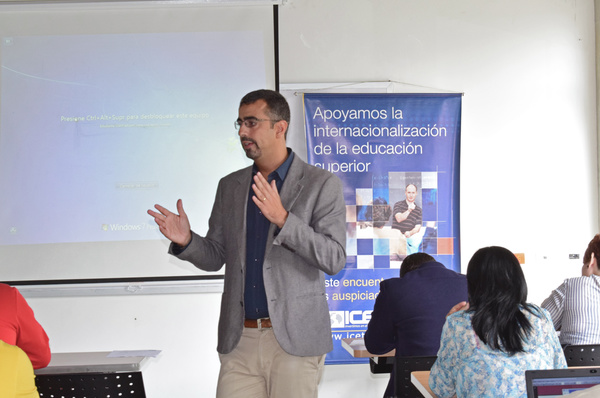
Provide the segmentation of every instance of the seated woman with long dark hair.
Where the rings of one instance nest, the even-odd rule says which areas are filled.
[[[520,264],[514,254],[502,247],[486,247],[477,251],[468,263],[467,278],[469,301],[462,309],[448,316],[443,329],[438,357],[431,370],[429,384],[433,392],[439,397],[526,397],[524,370],[539,369],[566,368],[566,361],[551,320],[547,312],[539,307],[526,302],[527,286]]]

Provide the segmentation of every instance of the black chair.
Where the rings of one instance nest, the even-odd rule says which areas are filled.
[[[563,350],[565,355],[566,362],[568,367],[577,366],[600,366],[600,345],[566,345]]]
[[[376,357],[370,357],[369,361],[371,373],[376,374],[383,374],[385,373],[390,374],[393,370],[395,359],[393,356],[389,357],[381,357],[374,356]]]
[[[437,357],[438,356],[413,356],[411,357],[396,357],[394,365],[394,391],[396,397],[401,397],[422,398],[423,396],[411,382],[411,372],[416,371],[425,371],[430,370]]]
[[[36,375],[36,383],[40,398],[105,398],[109,397],[130,398],[146,398],[146,396],[141,372],[120,372],[116,373],[86,373],[48,374]]]

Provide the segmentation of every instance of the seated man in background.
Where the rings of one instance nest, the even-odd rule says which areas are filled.
[[[50,363],[51,355],[48,336],[42,327],[35,318],[32,310],[27,303],[25,299],[16,288],[0,283],[0,340],[11,345],[16,345],[26,353],[35,369],[46,367]]]
[[[600,254],[600,234],[596,234],[589,243],[583,258],[582,276],[567,279],[544,300],[541,307],[549,311],[556,331],[560,331],[559,340],[562,346],[570,345],[600,344],[600,271],[598,261]]]
[[[394,278],[382,281],[380,285],[380,292],[376,300],[369,324],[364,339],[367,350],[372,354],[380,355],[396,349],[396,356],[435,356],[439,348],[442,329],[446,315],[455,304],[468,299],[466,276],[448,269],[429,255],[424,253],[415,253],[405,257],[400,269],[400,278]],[[393,397],[394,373],[392,372],[384,397]]]

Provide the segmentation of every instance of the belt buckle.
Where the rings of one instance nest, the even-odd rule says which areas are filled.
[[[259,318],[255,321],[257,321],[257,328],[260,330],[265,329],[269,329],[272,327],[264,327],[262,326],[262,322],[265,320],[269,320],[269,318]]]

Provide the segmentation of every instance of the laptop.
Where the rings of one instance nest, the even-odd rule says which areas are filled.
[[[545,398],[560,397],[578,391],[592,387],[600,384],[600,367],[577,367],[575,368],[539,370],[526,370],[525,375],[528,398]]]

